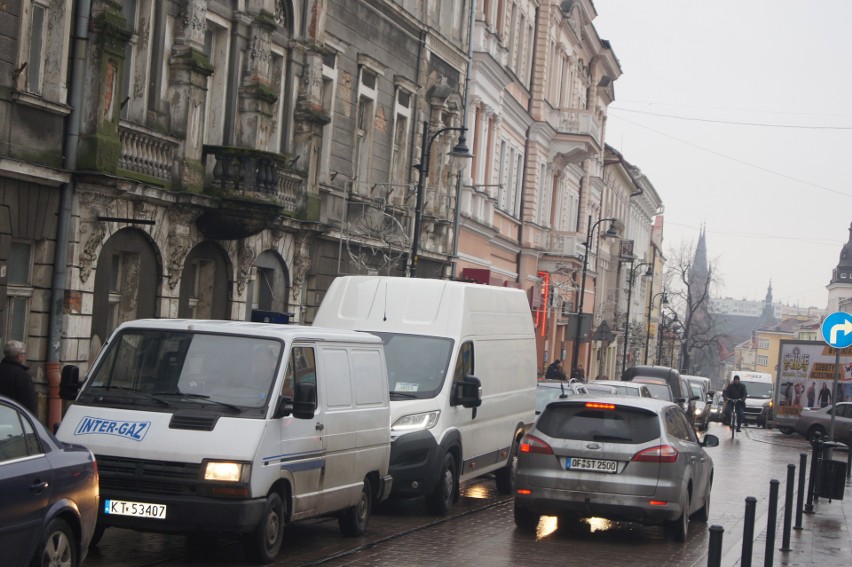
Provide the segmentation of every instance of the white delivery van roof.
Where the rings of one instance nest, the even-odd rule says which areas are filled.
[[[374,335],[356,331],[297,325],[288,325],[239,321],[184,319],[139,319],[122,323],[117,330],[122,330],[126,328],[186,331],[225,334],[247,335],[280,339],[287,341],[298,339],[304,340],[357,342],[371,344],[380,344],[381,340]]]
[[[530,307],[526,294],[519,289],[445,280],[374,276],[340,276],[333,281],[318,310],[313,324],[353,329],[360,329],[442,337],[486,335],[532,337],[534,332]]]

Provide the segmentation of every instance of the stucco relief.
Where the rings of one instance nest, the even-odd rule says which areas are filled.
[[[251,269],[256,256],[256,252],[243,241],[238,247],[237,252],[237,291],[239,296],[242,297],[245,291],[246,286],[251,273]]]
[[[250,77],[254,79],[268,77],[269,63],[271,60],[271,41],[268,32],[259,27],[255,26],[252,30],[252,34],[248,54],[249,59],[247,72]]]
[[[81,251],[79,260],[80,268],[80,279],[82,283],[86,283],[91,275],[92,269],[98,257],[98,253],[102,245],[106,231],[105,223],[98,221],[89,221],[81,223],[80,227],[81,241],[85,240]]]
[[[291,294],[293,300],[298,300],[299,296],[302,291],[302,287],[305,275],[310,267],[310,247],[313,237],[305,232],[301,232],[296,236],[293,257],[293,264]]]
[[[182,3],[181,10],[183,18],[184,31],[186,38],[200,45],[204,45],[205,41],[205,34],[207,30],[207,12],[206,3],[198,0],[186,0]]]
[[[192,242],[189,236],[172,233],[168,236],[167,242],[169,259],[168,262],[169,273],[168,278],[169,289],[174,290],[179,283],[186,258],[192,247]]]

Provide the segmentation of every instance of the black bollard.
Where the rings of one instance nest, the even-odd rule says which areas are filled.
[[[764,560],[764,567],[772,567],[773,563],[775,538],[777,518],[777,508],[778,494],[780,482],[776,479],[770,480],[770,491],[768,509],[767,527],[766,534],[766,544]]]
[[[790,552],[790,536],[792,520],[793,496],[795,477],[795,464],[787,464],[787,471],[784,518],[782,538],[782,544],[781,551],[786,552]]]
[[[745,509],[745,516],[743,532],[743,540],[741,556],[741,567],[750,567],[752,560],[752,553],[754,537],[754,528],[756,504],[757,498],[750,496],[745,499],[746,504]]]
[[[812,457],[808,483],[807,502],[804,509],[804,513],[810,514],[814,514],[814,499],[815,477],[818,472],[818,460],[820,455],[819,440],[819,434],[816,434],[812,442]]]
[[[721,567],[722,548],[724,528],[719,525],[713,525],[709,528],[710,534],[707,567]]]
[[[796,510],[796,522],[794,529],[799,530],[803,529],[802,523],[803,515],[803,506],[805,487],[805,472],[807,464],[807,453],[800,453],[798,488]]]

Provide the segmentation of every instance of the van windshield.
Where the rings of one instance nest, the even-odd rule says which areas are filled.
[[[264,408],[270,396],[283,348],[278,340],[232,335],[207,334],[185,331],[169,331],[129,329],[113,338],[87,382],[78,401],[97,405],[146,406],[169,408],[189,406],[228,412],[241,412],[245,409]]]
[[[435,397],[440,391],[445,381],[454,340],[446,338],[369,331],[381,338],[384,344],[391,399],[422,399]]]
[[[746,388],[748,397],[768,399],[772,397],[772,384],[761,382],[754,382],[742,381]]]

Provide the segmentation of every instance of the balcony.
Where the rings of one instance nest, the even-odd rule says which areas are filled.
[[[179,145],[178,139],[138,124],[122,120],[118,132],[121,145],[121,153],[118,165],[119,170],[134,177],[165,187],[171,185],[172,179],[172,171],[175,161],[175,153]]]
[[[548,112],[547,121],[556,132],[549,144],[554,158],[566,165],[570,163],[579,163],[590,157],[602,148],[602,124],[595,112],[587,110],[567,110],[552,109]]]
[[[204,146],[202,160],[206,172],[204,192],[220,199],[220,207],[206,211],[198,220],[199,229],[209,238],[222,239],[238,239],[257,234],[282,216],[303,217],[307,211],[307,187],[304,174],[290,169],[286,155],[245,148],[217,146]],[[216,161],[209,167],[211,157]]]

